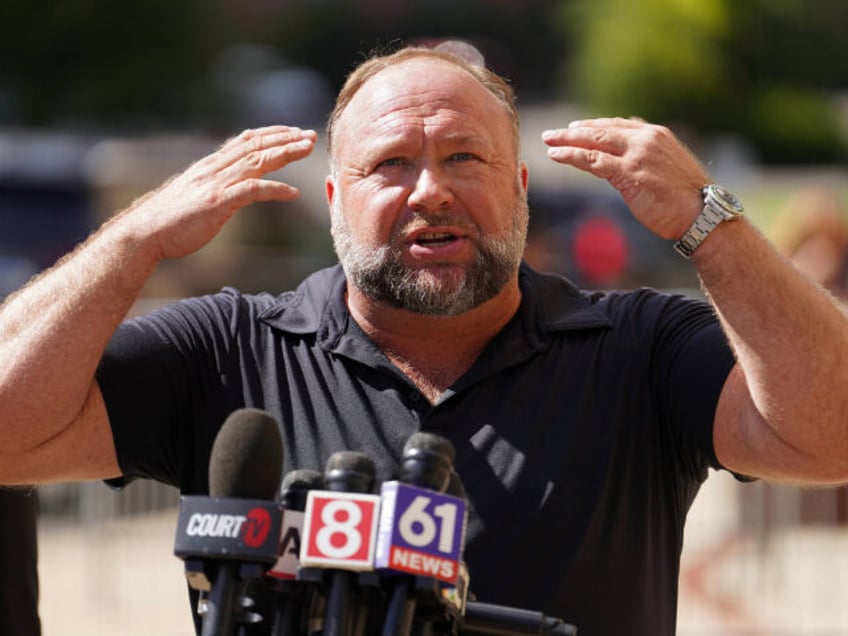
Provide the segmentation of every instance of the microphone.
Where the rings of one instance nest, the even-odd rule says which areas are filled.
[[[452,605],[462,618],[461,634],[494,634],[503,636],[528,634],[560,636],[577,636],[577,628],[570,624],[564,623],[561,619],[547,616],[538,612],[467,600],[469,584],[469,574],[466,564],[461,562],[459,575],[455,586],[441,589],[443,598]],[[465,489],[457,473],[451,473],[447,492],[465,500]]]
[[[324,481],[322,474],[317,471],[305,469],[290,471],[284,476],[280,489],[279,502],[283,508],[282,527],[277,561],[267,574],[271,577],[281,580],[293,580],[297,578],[304,515],[308,492],[314,489],[323,489]]]
[[[450,441],[432,433],[420,432],[409,438],[403,450],[399,480],[384,483],[381,488],[382,504],[375,565],[388,571],[403,573],[392,581],[390,598],[382,632],[382,636],[395,636],[410,634],[416,610],[418,585],[415,576],[438,580],[448,584],[455,584],[458,576],[466,519],[464,499],[443,493],[451,482],[455,450]]]
[[[327,598],[323,624],[323,636],[347,636],[353,632],[353,595],[357,572],[373,570],[375,542],[380,496],[369,494],[373,488],[376,473],[373,461],[366,455],[353,451],[339,451],[329,458],[324,473],[325,491],[310,490],[307,499],[300,559],[301,567],[330,568],[326,577]],[[357,611],[357,620],[362,618]]]
[[[308,491],[323,488],[324,480],[322,474],[317,471],[305,469],[298,469],[285,474],[280,490],[280,502],[284,508],[277,563],[267,572],[270,582],[269,586],[276,595],[276,604],[272,636],[294,636],[301,633],[302,610],[307,600],[307,592],[306,583],[296,581],[298,572],[304,514]]]
[[[206,594],[206,607],[203,615],[202,636],[232,636],[236,623],[235,613],[240,613],[241,595],[247,580],[261,577],[264,571],[276,561],[281,522],[279,506],[273,502],[281,478],[283,449],[278,424],[270,414],[258,409],[247,408],[234,411],[225,421],[214,441],[209,464],[209,496],[181,496],[174,553],[185,561],[186,577],[191,588]],[[254,621],[262,619],[254,615],[245,618]]]
[[[451,585],[447,585],[443,584],[440,589],[442,600],[448,604],[456,616],[462,616],[465,612],[470,582],[470,576],[468,568],[465,562],[460,559],[456,582]],[[454,470],[450,475],[449,481],[446,489],[446,493],[465,501],[466,497],[466,493],[460,477]],[[461,544],[464,546],[464,536]]]
[[[573,625],[565,623],[560,619],[547,616],[539,612],[472,601],[467,602],[461,634],[491,634],[505,636],[540,635],[571,636],[577,636],[577,628]]]

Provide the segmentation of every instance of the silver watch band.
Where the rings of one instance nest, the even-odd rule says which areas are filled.
[[[674,249],[686,259],[690,259],[694,252],[716,227],[725,221],[737,219],[743,213],[743,207],[734,196],[719,186],[712,184],[702,187],[704,206],[701,212],[681,238],[674,245]]]

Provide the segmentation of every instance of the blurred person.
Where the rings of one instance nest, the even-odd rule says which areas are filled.
[[[325,187],[339,265],[311,275],[294,291],[247,295],[232,289],[183,301],[132,321],[123,318],[160,261],[186,256],[207,244],[239,209],[258,201],[293,200],[297,188],[262,177],[310,154],[317,133],[281,125],[244,132],[111,219],[70,255],[6,302],[0,311],[0,483],[35,483],[73,479],[109,479],[116,487],[140,477],[175,485],[185,494],[207,493],[208,456],[217,431],[230,412],[245,405],[268,410],[281,424],[287,468],[321,469],[331,453],[349,447],[374,457],[380,481],[394,477],[405,441],[419,429],[444,435],[457,447],[455,465],[471,502],[466,551],[472,589],[478,600],[542,611],[576,624],[583,634],[674,634],[679,563],[686,512],[711,467],[749,478],[830,484],[848,479],[848,364],[848,321],[829,297],[796,272],[745,217],[733,196],[715,185],[691,152],[666,128],[634,119],[586,119],[542,133],[551,160],[610,181],[642,224],[677,247],[696,266],[711,303],[650,290],[602,293],[583,292],[561,276],[537,273],[521,261],[528,223],[528,167],[520,159],[517,110],[510,85],[478,62],[438,49],[411,48],[366,60],[346,80],[327,125],[330,171]]]
[[[844,205],[837,190],[823,185],[810,185],[798,189],[790,196],[779,211],[775,221],[774,238],[776,246],[784,252],[801,272],[830,291],[842,300],[848,295],[848,222]]]
[[[776,246],[787,255],[796,268],[813,281],[821,285],[844,304],[848,301],[848,212],[838,190],[834,187],[822,184],[813,184],[800,187],[792,193],[778,211],[773,228],[773,235]],[[836,488],[803,488],[799,493],[797,522],[804,523],[848,524],[848,487]],[[773,492],[770,496],[781,496],[779,491]]]
[[[25,490],[0,488],[0,574],[0,633],[18,636],[40,636],[41,628],[38,607],[39,594],[37,528],[38,500],[36,493]]]

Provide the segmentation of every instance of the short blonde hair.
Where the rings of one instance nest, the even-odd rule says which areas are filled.
[[[433,48],[418,46],[405,47],[393,53],[374,55],[357,67],[347,78],[337,97],[336,103],[329,117],[327,126],[328,150],[332,162],[333,154],[333,137],[340,117],[355,95],[366,82],[388,67],[408,60],[425,58],[442,60],[452,64],[466,71],[497,99],[503,106],[511,121],[514,147],[517,156],[520,146],[520,126],[514,91],[505,79],[493,71],[485,67],[482,56],[472,47],[463,43],[448,42]],[[473,51],[476,55],[462,54],[467,50]]]

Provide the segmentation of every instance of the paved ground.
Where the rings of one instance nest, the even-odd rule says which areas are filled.
[[[787,531],[773,535],[765,545],[737,530],[737,486],[729,476],[713,475],[690,513],[683,563],[678,633],[683,636],[827,636],[848,635],[848,530],[811,529]],[[40,530],[42,597],[41,610],[45,636],[152,636],[184,636],[192,633],[181,562],[172,555],[176,510],[96,524],[43,523]]]

